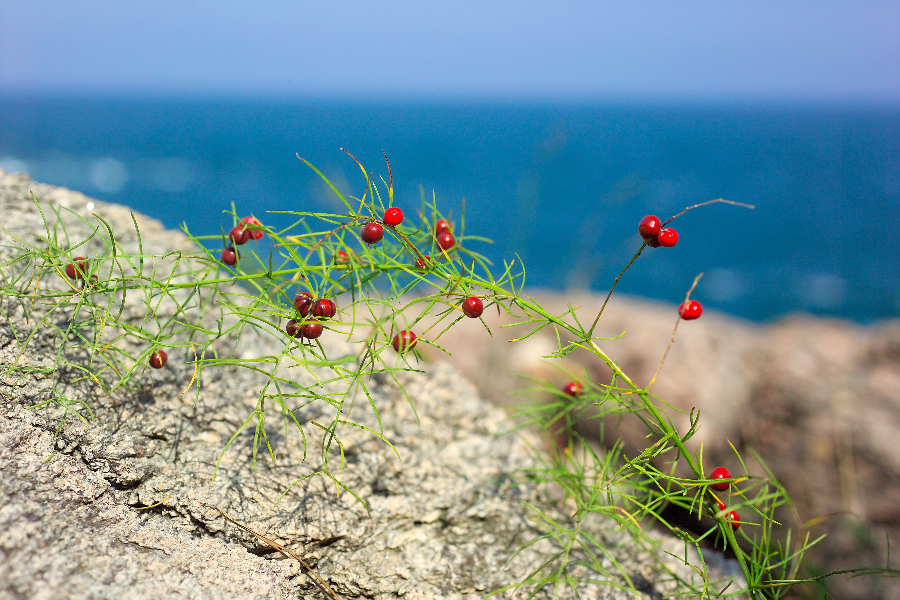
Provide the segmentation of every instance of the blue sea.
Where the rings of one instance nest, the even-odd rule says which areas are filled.
[[[266,210],[340,210],[334,196],[296,154],[315,164],[344,192],[359,197],[366,185],[359,167],[338,148],[347,148],[375,175],[387,177],[382,151],[390,158],[395,183],[395,204],[409,212],[420,208],[420,187],[457,221],[463,197],[467,234],[491,237],[495,244],[470,243],[497,264],[518,254],[527,266],[527,285],[541,288],[606,290],[640,244],[636,223],[647,213],[666,219],[689,205],[720,197],[757,206],[755,210],[718,205],[692,211],[672,223],[681,237],[676,248],[648,250],[620,282],[622,292],[678,303],[698,272],[707,273],[694,295],[706,307],[760,322],[798,311],[868,322],[900,315],[900,107],[875,105],[574,103],[458,103],[418,101],[273,100],[240,98],[0,97],[0,169],[29,172],[35,180],[69,187],[103,200],[129,205],[177,229],[185,222],[194,234],[215,234],[230,223],[222,214],[234,201],[240,213],[258,215],[267,223],[286,224],[286,219],[264,215]]]

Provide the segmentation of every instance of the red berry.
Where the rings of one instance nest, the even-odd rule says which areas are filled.
[[[231,229],[229,233],[229,237],[232,241],[234,245],[242,245],[246,243],[250,238],[250,231],[242,228],[241,226],[236,226]]]
[[[367,244],[374,244],[382,240],[384,233],[383,227],[379,224],[374,222],[369,222],[362,228],[361,235],[362,240]]]
[[[258,240],[264,236],[264,233],[261,228],[262,226],[261,222],[256,218],[252,216],[241,218],[240,223],[250,226],[247,230],[251,239]]]
[[[440,247],[445,250],[449,250],[451,248],[455,245],[455,240],[452,234],[448,230],[440,233],[436,235],[437,242]]]
[[[290,337],[297,338],[301,337],[301,334],[299,333],[300,327],[296,320],[290,319],[287,323],[285,330]]]
[[[727,468],[719,466],[721,467],[715,467],[708,478],[715,480],[730,479],[731,475]],[[720,482],[710,485],[714,490],[723,492],[728,490],[730,485],[728,482]]]
[[[350,263],[350,258],[346,251],[340,250],[334,255],[334,263],[338,265],[346,265]]]
[[[384,222],[388,225],[394,227],[400,224],[403,220],[403,214],[401,209],[396,207],[392,207],[387,209],[384,215]]]
[[[661,244],[658,240],[658,237],[655,236],[646,240],[647,245],[652,248],[659,248]]]
[[[675,229],[667,228],[660,231],[657,237],[658,242],[660,246],[667,247],[672,247],[677,244],[678,240],[678,235]]]
[[[470,318],[479,318],[483,312],[483,304],[482,300],[473,296],[465,299],[462,305],[462,309],[466,316]]]
[[[65,271],[69,279],[78,279],[83,278],[88,271],[88,262],[85,257],[74,257],[74,263],[66,264]]]
[[[740,528],[741,522],[739,515],[736,511],[731,511],[726,517],[726,521],[730,523],[734,531],[736,531]]]
[[[717,498],[715,498],[716,508],[717,508],[717,512],[723,511],[727,508],[726,507],[725,503],[721,500]]]
[[[698,318],[701,316],[703,309],[701,304],[695,300],[690,300],[687,302],[680,303],[678,311],[682,319],[687,320],[693,320]]]
[[[155,351],[150,357],[149,363],[152,368],[159,369],[163,368],[167,362],[167,353],[162,350]]]
[[[415,264],[416,268],[423,269],[430,268],[431,260],[430,256],[425,255],[420,258],[416,258]]]
[[[239,254],[234,247],[229,247],[222,251],[221,258],[222,262],[230,266],[234,266],[238,262]]]
[[[653,215],[648,215],[641,219],[639,223],[638,231],[642,238],[649,240],[656,237],[660,232],[661,226],[661,222],[659,218]]]
[[[403,353],[415,347],[417,342],[416,335],[411,331],[403,330],[394,337],[392,345],[395,350],[399,353]]]
[[[443,219],[439,219],[436,223],[434,233],[438,235],[445,232],[449,232],[451,230],[451,226],[449,222]]]
[[[97,275],[92,275],[90,278],[90,284],[91,286],[95,286],[99,283],[99,279]]]
[[[325,318],[325,319],[334,317],[336,313],[336,305],[331,299],[320,299],[312,304],[312,309],[311,311],[313,315],[318,318]]]
[[[297,293],[294,299],[293,304],[303,317],[308,316],[313,301],[312,294],[308,292]]]
[[[572,397],[577,397],[581,395],[583,388],[581,384],[574,381],[567,384],[563,387],[563,393]]]
[[[310,339],[315,339],[321,336],[324,329],[322,324],[313,322],[304,324],[301,329],[302,333],[302,337]]]

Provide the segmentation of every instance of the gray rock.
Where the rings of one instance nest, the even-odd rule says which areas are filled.
[[[565,524],[574,508],[550,490],[529,485],[510,477],[515,470],[530,466],[529,447],[541,443],[534,435],[503,436],[505,413],[480,399],[474,387],[447,364],[425,365],[427,373],[398,373],[409,399],[389,377],[366,379],[391,447],[372,434],[347,425],[339,430],[343,451],[331,453],[329,467],[370,509],[322,475],[301,479],[323,468],[322,431],[313,422],[330,423],[329,405],[321,401],[293,411],[304,425],[307,447],[295,428],[285,428],[278,408],[269,400],[266,427],[277,460],[270,460],[264,442],[254,460],[253,425],[240,432],[223,455],[225,445],[254,412],[265,375],[236,367],[206,368],[199,380],[199,398],[182,393],[193,377],[188,348],[171,348],[168,367],[156,373],[139,364],[130,385],[108,394],[76,369],[88,355],[62,356],[73,366],[56,368],[52,359],[59,344],[56,330],[38,324],[49,307],[26,305],[4,295],[0,320],[0,473],[0,598],[254,598],[323,597],[296,561],[283,559],[263,542],[225,521],[216,508],[301,555],[341,598],[475,598],[521,580],[556,551],[546,539],[509,558],[525,543],[543,532],[525,501]],[[6,230],[0,234],[0,264],[7,262],[19,240],[35,242],[31,234],[47,231],[28,191],[33,191],[51,222],[61,217],[71,244],[86,238],[94,221],[86,204],[111,224],[123,252],[137,253],[137,239],[128,209],[0,172],[0,204]],[[606,585],[578,584],[580,597],[605,598],[659,597],[685,591],[677,580],[698,582],[694,570],[667,553],[684,556],[683,543],[655,532],[641,545],[607,519],[595,514],[583,524],[608,552],[603,562],[613,573]],[[172,250],[191,251],[188,238],[136,213],[145,254],[156,254],[143,268],[171,269],[175,259],[160,256]],[[217,345],[220,355],[258,356],[280,352],[285,343],[277,334],[243,332],[239,343]],[[128,293],[122,315],[152,337],[155,324],[143,320],[149,305],[161,319],[173,313],[165,302],[157,306],[138,293]],[[372,430],[381,430],[367,399],[358,389],[343,414]],[[334,336],[324,336],[329,357],[354,356],[354,347]],[[47,386],[58,375],[60,391],[79,404],[48,403]],[[117,340],[114,347],[135,357],[149,345],[132,338]],[[103,251],[103,243],[97,235],[78,251],[89,258]],[[281,369],[281,373],[308,382],[322,370]],[[722,562],[712,579],[740,579],[731,563]],[[68,283],[52,276],[40,284],[66,293]],[[321,394],[340,393],[339,381],[321,386]],[[621,589],[625,573],[640,592]],[[65,325],[68,306],[50,316]],[[527,597],[527,588],[501,597]],[[559,597],[573,597],[571,590],[559,588]],[[85,421],[70,413],[79,408]],[[552,597],[552,588],[536,597]]]

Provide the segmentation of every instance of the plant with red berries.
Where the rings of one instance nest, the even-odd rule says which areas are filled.
[[[752,597],[782,589],[792,581],[794,564],[765,552],[775,535],[775,509],[789,501],[782,487],[768,476],[748,476],[746,466],[737,480],[721,467],[705,476],[701,457],[686,445],[699,428],[699,414],[686,414],[687,430],[679,430],[667,404],[650,391],[656,376],[645,387],[628,376],[593,333],[618,282],[647,247],[676,245],[678,235],[668,224],[698,204],[663,222],[651,214],[638,225],[642,244],[614,282],[591,327],[583,326],[574,306],[560,316],[521,292],[524,273],[508,265],[495,277],[484,258],[470,248],[463,217],[456,238],[448,217],[424,202],[417,222],[395,207],[392,177],[380,187],[360,165],[363,177],[357,199],[337,194],[345,209],[337,213],[282,211],[297,222],[283,231],[232,210],[219,235],[199,237],[197,253],[172,253],[172,273],[160,276],[155,265],[166,257],[144,254],[140,248],[122,258],[110,231],[105,239],[108,253],[68,259],[73,250],[51,239],[25,249],[26,264],[34,271],[64,273],[67,279],[49,278],[65,290],[22,285],[18,297],[53,303],[70,316],[65,327],[46,316],[36,324],[57,330],[62,356],[79,353],[108,361],[77,365],[85,379],[107,391],[139,377],[145,365],[162,369],[169,352],[181,348],[187,360],[169,368],[188,372],[192,385],[208,367],[244,367],[271,374],[246,420],[223,447],[222,456],[243,445],[234,443],[245,428],[255,428],[251,452],[267,449],[274,460],[274,440],[267,433],[266,411],[274,406],[284,414],[285,434],[293,432],[306,443],[305,423],[294,417],[292,402],[321,402],[324,416],[315,423],[327,432],[321,441],[322,470],[297,472],[297,482],[319,473],[366,505],[328,465],[329,456],[340,453],[342,432],[361,426],[349,422],[342,404],[366,377],[423,368],[419,351],[426,344],[438,349],[441,332],[464,318],[480,319],[486,304],[534,328],[553,327],[559,345],[549,358],[561,358],[572,352],[588,352],[612,373],[612,381],[594,382],[585,374],[569,373],[565,387],[545,385],[553,400],[516,412],[522,426],[533,425],[561,441],[557,454],[536,454],[537,465],[526,473],[531,485],[555,485],[577,508],[567,522],[539,518],[549,529],[540,539],[559,546],[559,552],[520,585],[538,587],[574,580],[573,561],[589,577],[612,576],[601,563],[583,557],[606,556],[601,540],[587,536],[584,518],[602,514],[650,545],[642,524],[651,520],[675,531],[662,512],[668,505],[716,519],[716,535],[736,554]],[[603,453],[580,435],[577,423],[609,416],[637,419],[649,431],[646,450],[626,457],[617,443]],[[174,317],[152,305],[152,315],[139,328],[109,308],[134,287],[161,299]],[[271,337],[278,350],[262,358],[244,355],[240,334],[246,327]],[[141,350],[109,353],[108,338],[89,339],[79,332],[87,322],[114,339],[126,339]],[[679,308],[672,339],[680,321],[698,318],[703,308],[690,297],[697,279]],[[356,356],[330,356],[330,340],[339,338],[358,347]],[[283,378],[284,367],[299,365],[315,376],[311,380]],[[320,382],[348,383],[344,396],[323,395]],[[66,406],[66,414],[81,414],[57,387],[48,401]],[[737,513],[713,493],[726,493],[751,521],[743,529]],[[676,530],[681,539],[697,548],[705,536]],[[269,239],[244,250],[246,256],[239,262],[236,247],[265,237]],[[75,283],[88,275],[88,264],[97,282],[79,287]],[[226,239],[226,250],[208,249],[203,242],[218,246]],[[269,252],[268,262],[255,253],[261,247]],[[477,322],[489,334],[487,318]],[[144,262],[154,265],[154,271],[142,270]],[[120,267],[127,260],[132,272]]]

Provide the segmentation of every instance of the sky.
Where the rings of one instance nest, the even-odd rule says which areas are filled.
[[[290,96],[557,99],[728,99],[900,101],[900,1],[761,0],[603,1],[462,0],[305,1],[182,0],[3,0],[0,4],[0,90],[16,93],[213,94]]]

